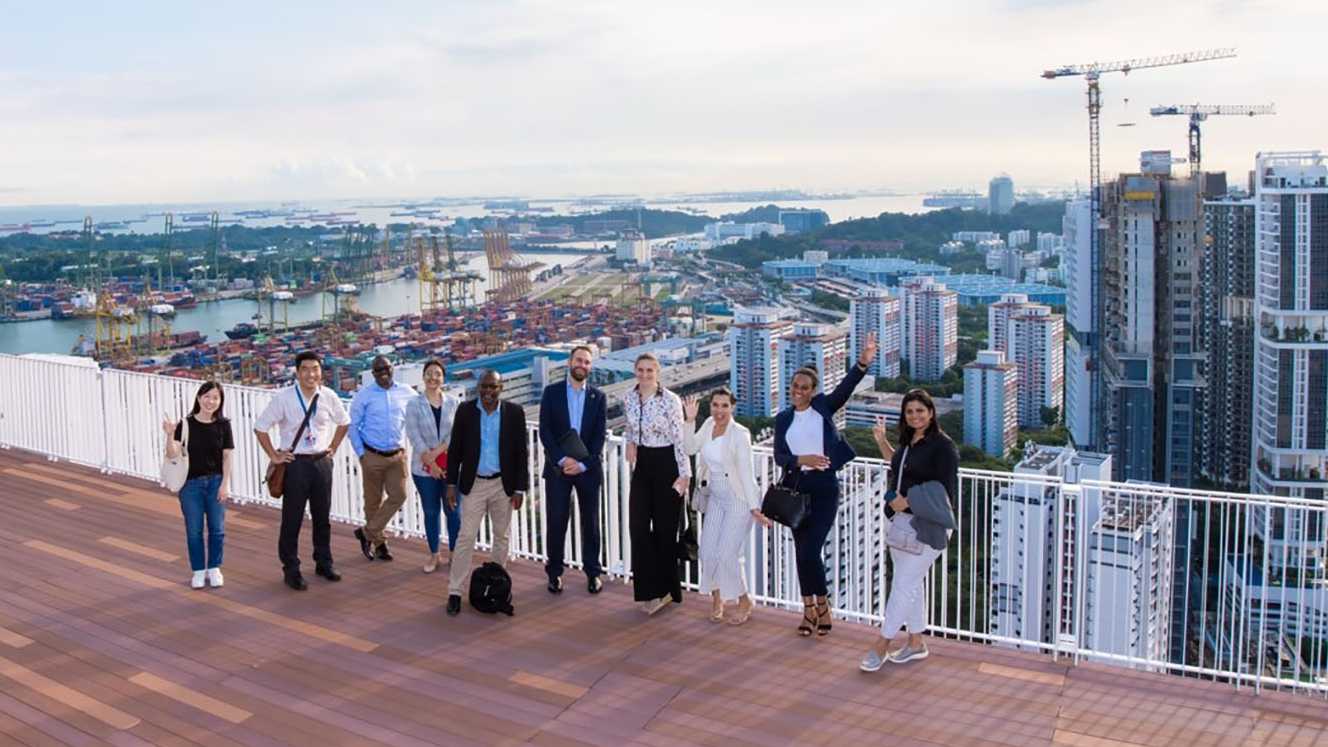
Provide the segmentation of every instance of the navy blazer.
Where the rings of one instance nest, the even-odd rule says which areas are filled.
[[[480,403],[477,398],[462,403],[456,410],[448,449],[447,482],[456,486],[461,495],[469,495],[473,488],[478,469],[481,445]],[[529,491],[528,440],[524,408],[512,402],[500,400],[499,454],[501,481],[505,494],[510,497],[515,493]]]
[[[566,455],[558,444],[559,439],[571,430],[566,387],[566,380],[546,386],[542,395],[539,413],[539,436],[546,455],[544,473],[545,478],[561,473],[556,466]],[[601,472],[602,453],[606,439],[607,413],[606,397],[601,390],[586,383],[586,398],[579,435],[591,455],[584,463],[588,474]]]
[[[835,413],[844,406],[865,375],[866,370],[855,362],[839,385],[828,395],[819,392],[811,399],[810,407],[822,416],[824,429],[823,440],[827,457],[831,460],[830,472],[836,472],[856,457],[856,453],[835,427],[832,420]],[[797,468],[797,457],[789,449],[786,438],[787,432],[793,421],[794,409],[790,407],[779,412],[775,418],[774,456],[776,463],[786,471],[791,471]]]

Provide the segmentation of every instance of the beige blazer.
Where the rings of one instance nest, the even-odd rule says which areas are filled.
[[[726,469],[725,476],[736,497],[751,509],[759,510],[761,501],[754,473],[754,465],[750,430],[732,419],[726,428],[727,442],[724,458]],[[689,455],[698,455],[703,447],[711,440],[714,429],[713,418],[707,418],[695,432],[684,422],[684,448]],[[710,479],[708,461],[699,457],[696,464],[698,485]]]

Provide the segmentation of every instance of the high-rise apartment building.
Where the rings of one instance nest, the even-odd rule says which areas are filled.
[[[1046,428],[1043,416],[1044,408],[1053,408],[1059,412],[1063,405],[1064,387],[1064,324],[1062,315],[1052,313],[1049,305],[1029,304],[1008,319],[1007,346],[1009,358],[1018,369],[1019,425],[1026,428]]]
[[[990,577],[992,592],[990,610],[992,635],[1048,644],[1058,643],[1060,634],[1074,634],[1076,578],[1084,559],[1078,551],[1077,533],[1096,525],[1100,511],[1101,489],[1084,487],[1076,493],[1060,490],[1056,483],[1044,483],[1035,478],[1051,478],[1074,484],[1084,480],[1110,480],[1112,462],[1109,455],[1077,451],[1073,448],[1033,445],[1014,469],[1016,479],[992,498]]]
[[[917,381],[939,381],[947,368],[954,365],[957,359],[958,336],[957,321],[958,293],[946,288],[944,284],[929,279],[916,285],[904,286],[904,342],[911,378]]]
[[[791,332],[778,340],[779,378],[779,410],[790,406],[789,385],[795,372],[806,365],[818,371],[820,392],[830,392],[842,381],[846,374],[848,357],[848,335],[841,329],[831,324],[796,323]],[[835,415],[836,426],[843,427],[845,414],[842,408]]]
[[[1009,349],[1007,343],[1008,325],[1011,318],[1026,308],[1033,305],[1026,294],[1018,293],[1008,293],[1002,295],[998,301],[988,306],[987,349],[1002,351],[1009,355]]]
[[[1204,376],[1207,386],[1201,432],[1200,471],[1207,480],[1230,489],[1243,490],[1249,487],[1254,366],[1255,224],[1255,200],[1251,198],[1227,197],[1204,202],[1205,244],[1201,266],[1199,331],[1200,348],[1208,353]]]
[[[1102,207],[1104,224],[1101,251],[1103,333],[1102,342],[1102,379],[1104,450],[1113,454],[1118,480],[1154,481],[1189,487],[1198,475],[1199,428],[1202,409],[1204,352],[1198,348],[1199,277],[1203,229],[1202,200],[1207,193],[1225,194],[1225,176],[1217,173],[1173,178],[1165,152],[1150,151],[1143,154],[1140,174],[1125,174],[1103,186]]]
[[[1020,248],[1029,244],[1032,238],[1030,229],[1017,229],[1007,232],[1007,243],[1010,248]]]
[[[1255,190],[1256,281],[1251,489],[1255,493],[1323,500],[1328,482],[1328,166],[1321,151],[1259,154],[1256,159]],[[1265,541],[1266,555],[1275,567],[1316,568],[1321,576],[1326,547],[1324,523],[1307,511],[1251,511],[1255,532]]]
[[[1171,661],[1172,591],[1174,554],[1173,515],[1170,497],[1156,497],[1135,494],[1117,495],[1109,491],[1102,498],[1099,518],[1091,527],[1086,546],[1085,570],[1086,592],[1084,607],[1083,644],[1094,651],[1161,662]],[[1151,668],[1138,663],[1137,668]]]
[[[990,180],[989,185],[989,198],[988,203],[989,213],[996,215],[1005,215],[1010,213],[1014,205],[1014,192],[1013,181],[1008,175],[1002,174]]]
[[[875,359],[868,370],[868,374],[875,377],[896,378],[900,375],[900,368],[902,337],[901,301],[884,288],[873,287],[866,290],[850,302],[849,354],[851,360],[857,361],[868,334],[875,333],[877,337],[878,347]]]
[[[1100,382],[1096,360],[1099,356],[1095,317],[1098,300],[1094,280],[1090,241],[1093,224],[1090,201],[1085,198],[1068,201],[1062,223],[1063,239],[1062,270],[1066,288],[1065,403],[1065,422],[1072,443],[1082,449],[1096,449],[1101,440],[1097,388]]]
[[[978,447],[990,455],[1001,458],[1016,444],[1018,432],[1018,374],[1015,366],[1007,361],[1003,352],[991,350],[978,351],[976,360],[963,366],[964,386],[964,442]]]
[[[731,360],[730,387],[737,399],[736,414],[749,417],[771,417],[779,410],[782,384],[779,366],[779,340],[793,330],[793,323],[784,309],[764,307],[758,308],[736,309],[734,325],[728,330]]]
[[[650,246],[646,238],[642,234],[631,232],[623,235],[617,242],[615,256],[617,260],[624,262],[631,262],[643,266],[648,266],[652,258]]]

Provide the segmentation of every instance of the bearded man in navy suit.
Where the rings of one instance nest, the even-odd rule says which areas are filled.
[[[545,451],[544,479],[547,522],[546,534],[548,590],[555,595],[563,590],[564,547],[571,511],[571,494],[575,489],[580,519],[581,556],[589,593],[596,594],[602,589],[600,554],[599,495],[603,479],[602,453],[606,438],[606,398],[602,391],[590,385],[588,379],[594,356],[590,347],[580,345],[572,349],[568,364],[568,375],[566,381],[548,385],[542,393],[539,416],[540,441]],[[579,460],[568,455],[564,449],[568,432],[575,432],[588,453]]]

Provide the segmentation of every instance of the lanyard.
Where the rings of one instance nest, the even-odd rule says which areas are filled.
[[[312,421],[312,415],[309,411],[309,406],[306,405],[299,386],[298,383],[295,387],[295,391],[297,395],[297,398],[303,414],[308,414]],[[316,401],[313,405],[315,413],[316,411]]]

